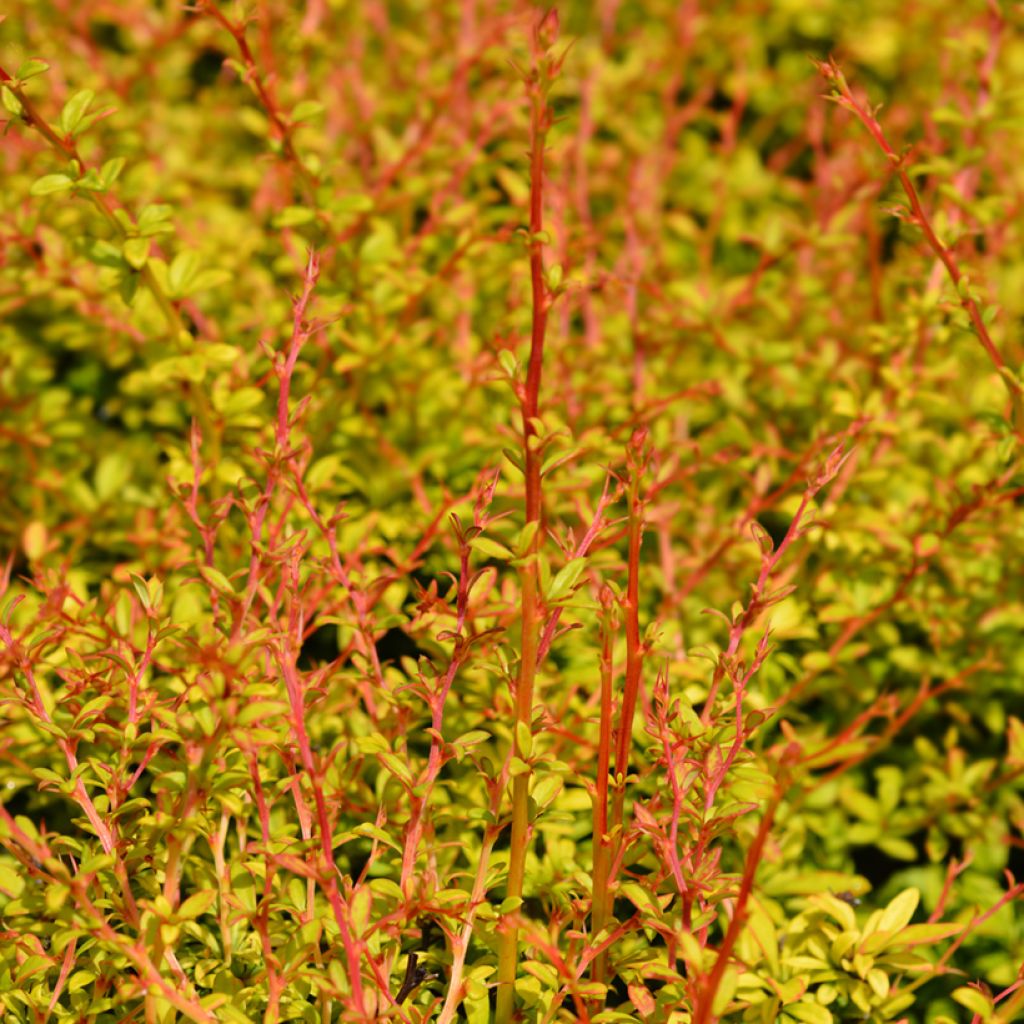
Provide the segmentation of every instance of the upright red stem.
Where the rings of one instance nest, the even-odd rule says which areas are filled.
[[[1007,371],[1005,360],[992,339],[977,301],[970,289],[970,281],[960,268],[954,251],[939,238],[922,206],[916,189],[907,170],[906,159],[895,152],[871,110],[854,96],[844,76],[834,61],[817,63],[819,71],[834,89],[836,102],[856,116],[871,135],[889,161],[908,199],[912,221],[922,232],[929,247],[944,267],[957,290],[961,306],[966,311],[977,336],[995,368],[999,371],[1010,394],[1017,430],[1024,429],[1021,383]]]
[[[596,790],[593,814],[593,862],[591,932],[595,937],[607,924],[611,852],[608,814],[609,810],[608,797],[612,739],[612,719],[613,641],[615,626],[613,619],[613,595],[609,587],[605,587],[600,595],[604,613],[602,633],[600,711],[600,731]],[[604,983],[607,966],[607,951],[602,951],[593,962],[592,977],[595,982]]]
[[[613,834],[619,831],[612,848],[618,848],[624,819],[625,785],[631,748],[632,728],[642,677],[642,650],[639,621],[639,583],[643,517],[640,495],[640,480],[643,469],[643,449],[647,435],[645,427],[635,430],[630,442],[628,457],[630,475],[628,494],[629,505],[627,535],[628,550],[627,589],[624,602],[626,641],[626,673],[616,743],[615,782],[611,827]]]
[[[543,190],[545,138],[553,120],[546,92],[559,64],[546,54],[557,36],[558,19],[554,11],[539,18],[533,33],[533,67],[526,81],[531,102],[530,199],[530,228],[529,249],[532,309],[531,344],[526,381],[520,397],[525,485],[525,524],[536,524],[521,572],[521,654],[517,677],[514,751],[517,758],[526,761],[530,754],[522,749],[523,737],[532,734],[532,708],[542,613],[538,571],[542,516],[541,451],[532,442],[535,437],[547,320],[550,298],[544,277]],[[513,901],[522,897],[529,829],[528,808],[530,777],[527,771],[513,777],[511,838],[506,896]],[[496,1024],[508,1024],[512,1017],[518,949],[518,929],[513,925],[502,936],[499,954]]]
[[[747,917],[747,906],[752,889],[757,868],[774,819],[778,801],[777,796],[766,811],[746,857],[743,875],[733,910],[733,914],[713,967],[704,984],[694,1009],[693,1024],[708,1024],[716,1018],[713,1012],[714,1001],[729,961],[730,956]]]

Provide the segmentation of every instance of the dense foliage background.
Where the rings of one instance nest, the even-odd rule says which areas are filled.
[[[1024,323],[1024,22],[1020,5],[981,0],[563,3],[557,20],[524,3],[475,0],[13,1],[0,28],[5,129],[0,154],[0,545],[0,1004],[8,1021],[489,1020],[502,930],[519,934],[517,1005],[525,1021],[1009,1021],[1020,1016],[1024,705],[1021,425],[1008,419]],[[609,791],[602,666],[619,694],[626,659],[641,676],[624,795],[604,927],[594,927],[595,822]],[[543,253],[549,314],[533,443],[543,447],[543,526],[525,531],[521,407],[532,320],[530,253]],[[545,611],[532,724],[514,729],[524,575],[533,564]],[[827,101],[830,56],[903,163],[931,227],[965,276],[954,285],[883,151],[853,110]],[[523,899],[506,900],[511,778],[528,773],[532,800]],[[530,102],[538,66],[552,69],[545,179],[530,176]],[[1006,372],[1001,376],[967,315],[975,301]],[[636,602],[629,591],[631,530],[642,527]],[[543,234],[530,238],[529,196],[543,185]]]

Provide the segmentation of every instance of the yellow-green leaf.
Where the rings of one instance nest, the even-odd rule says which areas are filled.
[[[899,932],[909,924],[918,905],[920,898],[920,893],[918,889],[912,887],[905,890],[895,897],[884,910],[878,922],[877,931],[882,932]]]

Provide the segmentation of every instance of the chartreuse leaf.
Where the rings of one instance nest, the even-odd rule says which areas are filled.
[[[30,194],[36,196],[43,196],[67,191],[73,188],[75,183],[72,178],[64,174],[48,174],[36,180],[30,188]]]
[[[108,453],[101,458],[96,470],[94,480],[94,490],[98,499],[102,501],[106,501],[118,495],[131,477],[132,467],[125,453],[118,451]]]
[[[170,264],[167,271],[167,282],[169,292],[172,298],[181,298],[187,295],[193,282],[202,269],[202,261],[199,253],[192,250],[183,250],[176,255]]]
[[[69,99],[62,110],[59,119],[59,126],[62,132],[73,135],[82,122],[96,94],[91,90],[86,89],[78,92]]]
[[[137,270],[141,270],[147,262],[150,248],[150,239],[136,237],[126,239],[123,245],[123,256],[130,266]]]
[[[295,123],[313,118],[323,113],[324,109],[324,104],[319,101],[313,100],[304,100],[297,104],[291,111],[291,120]]]
[[[477,536],[471,542],[471,547],[487,557],[502,560],[507,560],[512,558],[513,554],[508,548],[496,541],[490,538],[482,536]]]
[[[957,922],[947,922],[945,923],[929,923],[914,925],[910,925],[899,932],[898,941],[899,945],[909,945],[930,944],[954,936],[963,930],[964,924]]]
[[[201,566],[199,570],[200,574],[207,583],[217,591],[224,594],[230,595],[234,595],[234,589],[229,579],[219,570],[211,566]]]
[[[16,117],[21,117],[23,112],[21,102],[12,90],[5,86],[0,86],[0,102],[5,110]]]
[[[982,1021],[988,1021],[994,1013],[994,1005],[992,999],[984,994],[978,988],[963,986],[952,992],[952,998],[971,1012],[980,1016]]]
[[[176,915],[178,920],[190,920],[198,917],[205,913],[213,905],[217,898],[217,892],[214,888],[191,895],[178,908]]]
[[[877,924],[877,931],[887,933],[899,932],[909,924],[920,900],[920,891],[915,888],[908,888],[895,897],[882,912]]]
[[[280,228],[293,227],[309,223],[315,219],[316,214],[315,210],[306,207],[294,206],[288,206],[273,218],[273,227]]]
[[[15,76],[18,80],[24,82],[48,70],[50,65],[41,59],[33,58],[22,63],[16,71]]]
[[[561,568],[552,580],[545,596],[547,601],[553,603],[558,601],[569,595],[578,580],[586,565],[586,558],[581,557],[572,559]]]
[[[805,1024],[833,1024],[834,1018],[830,1010],[819,1003],[806,1000],[786,1006],[786,1013],[792,1018]]]

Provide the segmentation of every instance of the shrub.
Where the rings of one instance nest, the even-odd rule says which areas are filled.
[[[1024,311],[1019,216],[1021,16],[994,3],[838,4],[565,3],[555,12],[516,2],[127,3],[17,4],[3,27],[2,464],[0,647],[0,1004],[8,1021],[583,1021],[709,1024],[713,1021],[1012,1021],[1023,1007],[1022,845],[1020,324]]]

